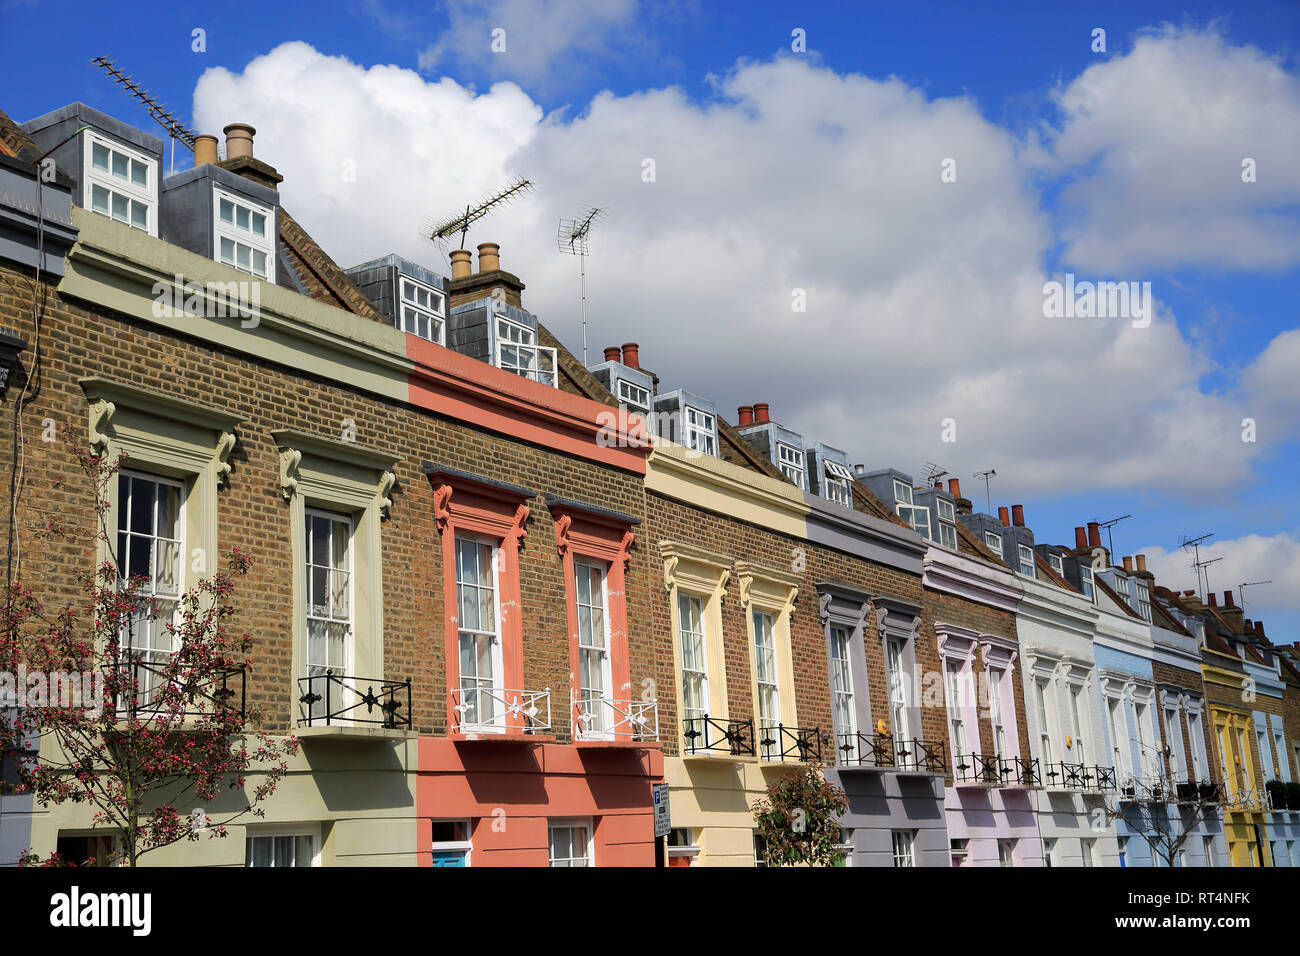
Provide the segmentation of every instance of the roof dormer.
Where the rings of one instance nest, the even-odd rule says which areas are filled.
[[[720,457],[719,452],[716,407],[712,401],[682,389],[677,389],[654,398],[654,411],[656,418],[656,434],[698,452],[714,457]]]

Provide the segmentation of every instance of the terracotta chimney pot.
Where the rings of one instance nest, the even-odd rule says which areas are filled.
[[[604,347],[604,360],[607,362],[621,362],[621,350],[618,346]]]
[[[244,157],[253,158],[253,138],[255,134],[255,128],[248,124],[234,123],[224,127],[223,131],[226,137],[226,156],[227,160]]]
[[[479,272],[483,273],[496,271],[500,270],[499,244],[491,242],[477,244],[479,256]]]
[[[457,279],[469,277],[472,273],[472,267],[471,263],[472,255],[469,250],[461,249],[452,251],[450,255],[452,274],[451,279]]]
[[[1004,527],[1010,527],[1010,521],[1008,508],[1004,506],[999,506],[998,511],[998,516],[1001,523]]]
[[[623,343],[622,349],[623,351],[623,363],[629,367],[639,369],[639,347],[638,343],[633,342]]]
[[[753,407],[754,411],[754,423],[759,424],[765,424],[770,422],[769,411],[769,403],[755,403]]]
[[[1025,527],[1023,507],[1020,503],[1012,506],[1011,512],[1013,525],[1017,527]]]
[[[216,164],[218,160],[218,142],[217,137],[207,134],[200,134],[195,137],[194,156],[194,164],[196,168],[205,164]]]

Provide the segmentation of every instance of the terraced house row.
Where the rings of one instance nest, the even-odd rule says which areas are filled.
[[[109,459],[127,452],[106,519],[163,608],[196,582],[194,554],[209,568],[235,544],[256,560],[239,593],[239,625],[258,640],[243,690],[276,734],[297,735],[303,746],[261,820],[233,827],[230,839],[180,843],[147,858],[160,865],[764,865],[752,805],[775,779],[813,761],[846,793],[841,860],[849,866],[1300,866],[1300,675],[1295,647],[1275,646],[1232,602],[1158,586],[1141,555],[1113,563],[1093,523],[1064,545],[1037,541],[1020,507],[977,514],[956,481],[920,488],[906,472],[854,464],[847,452],[780,425],[765,402],[743,406],[729,423],[701,384],[672,381],[666,356],[646,356],[628,342],[586,368],[524,306],[525,287],[491,242],[451,253],[450,277],[394,254],[344,269],[282,207],[278,172],[253,154],[254,129],[237,123],[196,143],[194,168],[164,176],[162,141],[80,103],[17,125],[0,113],[0,354],[24,443],[0,442],[6,477],[20,464],[24,490],[12,522],[23,577],[55,605],[76,599],[78,574],[103,555],[79,542],[36,540],[34,500],[94,527],[93,501],[54,477],[72,470],[70,450],[37,437],[48,422],[64,422]],[[84,805],[40,806],[12,791],[0,796],[0,863],[27,851],[103,856],[119,835],[95,827]],[[173,642],[163,617],[132,628],[132,653],[145,663],[166,659]],[[655,785],[667,785],[671,833],[654,836]],[[211,810],[239,809],[233,792]]]

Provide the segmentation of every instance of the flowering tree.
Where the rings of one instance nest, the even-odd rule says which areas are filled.
[[[250,568],[250,555],[237,548],[230,552],[226,566],[166,605],[149,596],[146,577],[123,578],[107,526],[110,482],[115,480],[125,454],[111,463],[79,447],[68,425],[63,435],[95,493],[96,530],[52,518],[42,524],[37,536],[102,548],[111,557],[81,577],[82,602],[51,612],[30,587],[10,585],[0,616],[0,671],[23,677],[0,704],[0,760],[17,766],[17,792],[31,792],[40,806],[70,802],[94,807],[93,825],[121,835],[120,861],[134,867],[145,853],[182,841],[226,836],[228,824],[246,815],[264,816],[263,804],[287,771],[286,758],[298,752],[297,738],[276,740],[259,731],[260,715],[245,708],[243,680],[251,665],[252,636],[229,631],[236,580]],[[160,622],[174,651],[139,654],[135,634],[150,622]],[[214,819],[207,809],[225,791],[240,791],[236,806]],[[56,853],[43,862],[29,854],[22,862],[74,866]],[[257,784],[244,793],[249,773],[260,774]]]
[[[1151,850],[1156,865],[1169,867],[1180,866],[1181,855],[1191,836],[1205,833],[1204,824],[1217,822],[1224,807],[1219,787],[1208,780],[1200,783],[1176,780],[1165,760],[1161,759],[1154,775],[1146,778],[1133,777],[1121,782],[1119,793],[1103,802],[1097,810],[1108,821],[1124,821],[1130,832],[1141,838]]]
[[[826,780],[821,767],[814,764],[780,777],[769,786],[765,797],[751,807],[759,832],[765,843],[767,862],[772,865],[806,863],[816,865],[835,865],[841,860],[839,815],[847,809],[847,799],[843,790]]]

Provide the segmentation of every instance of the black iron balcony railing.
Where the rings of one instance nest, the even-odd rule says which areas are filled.
[[[882,769],[894,768],[895,762],[895,751],[893,738],[887,735],[855,733],[840,733],[836,737],[836,746],[837,760],[840,766],[872,766]]]
[[[697,718],[683,719],[683,734],[686,752],[692,754],[712,752],[727,753],[733,756],[755,756],[753,720],[716,720],[707,715]]]
[[[225,712],[233,712],[242,720],[246,712],[246,665],[240,665],[207,674],[203,681],[177,681],[177,672],[168,673],[169,665],[161,661],[150,661],[134,656],[118,665],[108,665],[102,669],[111,677],[108,707],[119,716],[147,720],[162,715],[178,718],[210,717]]]
[[[1207,782],[1202,782],[1197,787],[1201,801],[1219,803],[1223,803],[1221,790],[1218,784]]]
[[[930,772],[940,774],[946,774],[948,765],[944,741],[928,741],[917,738],[905,739],[894,738],[895,766],[901,770]]]
[[[384,729],[411,729],[411,679],[396,681],[341,675],[327,669],[324,673],[298,679],[301,692],[299,726],[376,725]]]
[[[819,728],[787,727],[780,723],[773,725],[760,725],[758,742],[762,758],[771,761],[781,761],[792,759],[804,762],[821,762],[821,736]]]
[[[1014,786],[1041,786],[1037,759],[1024,760],[1018,757],[1005,758],[995,755],[972,753],[957,755],[954,761],[954,777],[958,782],[984,784],[1001,787]]]
[[[1042,784],[1049,788],[1075,790],[1112,791],[1116,789],[1114,769],[1080,763],[1060,762],[1046,764],[1042,776]]]

